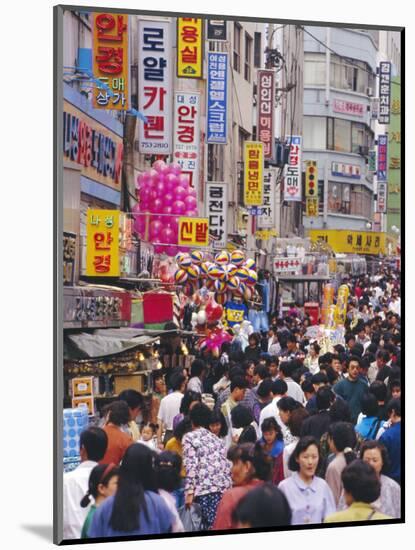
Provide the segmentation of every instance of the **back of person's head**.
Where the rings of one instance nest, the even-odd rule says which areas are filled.
[[[269,368],[265,365],[260,365],[262,364],[255,366],[254,370],[254,374],[256,374],[262,381],[270,376],[269,372]]]
[[[351,348],[351,354],[353,355],[361,358],[363,354],[364,348],[363,344],[357,343]]]
[[[277,403],[277,408],[280,410],[284,411],[291,412],[298,408],[302,407],[301,403],[300,403],[291,397],[289,396],[285,396],[280,399]]]
[[[392,399],[388,402],[386,411],[388,416],[394,413],[396,416],[401,417],[401,399],[397,398],[396,399]]]
[[[91,502],[91,497],[96,500],[99,495],[99,485],[108,486],[109,481],[115,476],[118,476],[119,468],[115,464],[111,463],[112,464],[99,464],[92,469],[89,477],[88,484],[88,490],[85,496],[81,499],[80,506],[85,509]]]
[[[244,371],[241,367],[237,366],[233,367],[229,370],[229,377],[231,381],[236,378],[240,378],[245,376],[245,372]]]
[[[329,413],[331,421],[334,422],[342,421],[347,422],[351,422],[351,412],[349,404],[343,399],[337,396],[330,408]]]
[[[258,397],[262,398],[266,398],[270,396],[272,390],[272,386],[273,382],[270,378],[265,378],[259,386],[257,390],[257,393]]]
[[[236,388],[241,389],[245,389],[249,386],[245,378],[241,376],[234,377],[236,378],[231,379],[230,391],[233,392]]]
[[[231,414],[232,426],[237,429],[244,428],[248,426],[253,422],[254,418],[250,410],[242,404],[239,404],[231,410]]]
[[[137,443],[130,446],[125,453],[120,467],[119,474],[118,487],[114,499],[112,513],[110,519],[110,525],[115,531],[130,532],[140,528],[140,513],[142,509],[148,520],[149,516],[144,495],[144,491],[155,491],[157,487],[155,473],[153,466],[156,454],[151,449],[144,445]]]
[[[348,465],[346,467],[342,472],[341,477],[344,488],[345,491],[350,494],[355,502],[363,502],[369,504],[375,501],[380,497],[381,485],[374,468],[362,460],[356,459]]]
[[[315,385],[324,384],[328,384],[328,378],[326,373],[324,372],[319,372],[311,376],[310,382]]]
[[[320,454],[320,449],[318,441],[312,436],[305,436],[300,438],[297,444],[289,458],[288,467],[291,471],[299,471],[300,469],[298,460],[300,455],[310,447],[313,446],[317,447],[318,452],[319,456],[319,464],[317,468],[318,469],[320,462],[321,455]]]
[[[185,416],[176,426],[173,431],[173,435],[177,441],[181,441],[184,435],[192,430],[192,425],[189,417]]]
[[[171,377],[170,380],[170,384],[173,391],[179,391],[182,387],[186,380],[186,378],[181,369],[181,372],[174,373]]]
[[[181,402],[179,412],[186,416],[187,415],[188,415],[191,404],[195,402],[201,402],[202,398],[200,393],[191,390],[187,390],[184,394],[182,399]]]
[[[246,527],[256,528],[286,526],[291,524],[292,512],[284,493],[271,484],[267,483],[248,492],[239,502],[232,514],[232,520],[234,524]]]
[[[274,396],[280,395],[284,395],[286,394],[288,390],[288,386],[286,382],[285,381],[280,379],[276,379],[272,384],[272,386],[271,391]]]
[[[202,403],[196,403],[190,411],[189,416],[191,421],[194,426],[198,427],[202,427],[208,429],[211,415],[211,412],[208,406]]]
[[[141,393],[133,389],[126,389],[121,392],[118,396],[118,400],[127,402],[129,409],[133,409],[142,408],[144,404],[144,399]]]
[[[155,462],[155,467],[158,489],[162,489],[170,493],[179,488],[181,484],[181,478],[180,474],[182,465],[182,458],[176,453],[168,451],[164,451],[157,455]]]
[[[106,433],[102,428],[96,427],[90,427],[80,433],[80,448],[84,449],[87,456],[88,460],[98,462],[103,458],[107,449],[108,441],[108,437]]]
[[[269,456],[264,451],[259,442],[255,443],[248,442],[231,446],[227,454],[228,459],[234,463],[239,460],[245,463],[249,462],[253,465],[252,477],[264,481],[269,481],[272,471],[272,462]]]
[[[291,377],[293,370],[293,363],[290,361],[285,361],[280,364],[279,369],[285,377]]]
[[[379,407],[378,402],[375,396],[369,391],[362,396],[361,403],[361,411],[364,415],[368,417],[372,417],[377,416]]]
[[[387,387],[385,383],[379,380],[376,380],[370,384],[369,388],[369,392],[373,395],[374,395],[377,401],[379,402],[383,402],[386,400],[387,394]]]
[[[319,388],[316,394],[316,403],[318,411],[328,410],[331,404],[334,400],[334,395],[330,388],[325,386]]]
[[[338,372],[330,365],[326,365],[328,366],[325,369],[325,373],[327,377],[328,383],[332,387],[338,380],[340,376]]]
[[[343,452],[347,464],[351,463],[356,457],[356,456],[353,450],[355,448],[357,440],[355,430],[353,424],[346,422],[335,422],[328,427],[328,435],[332,440],[338,452]]]
[[[314,391],[314,387],[310,379],[312,377],[308,377],[310,378],[304,380],[301,385],[301,388],[304,394],[305,393],[311,394],[309,393],[315,393]]]
[[[376,356],[376,354],[378,350],[378,344],[372,341],[366,349],[366,352],[372,354]]]
[[[262,421],[261,428],[262,433],[267,432],[275,431],[277,435],[277,440],[282,440],[283,438],[282,431],[280,426],[277,421],[274,417],[269,417]]]
[[[116,426],[120,426],[128,423],[130,418],[130,414],[128,406],[125,401],[113,401],[108,408],[108,421]]]
[[[291,433],[295,437],[300,437],[301,433],[302,425],[305,419],[309,417],[310,415],[307,409],[303,407],[301,407],[292,411],[292,412],[288,421],[288,427]]]
[[[200,377],[200,376],[206,368],[206,363],[202,360],[200,359],[196,359],[192,362],[191,367],[191,372],[190,370],[191,377]]]

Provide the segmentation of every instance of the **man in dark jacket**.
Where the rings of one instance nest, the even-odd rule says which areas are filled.
[[[318,413],[306,418],[302,424],[301,437],[306,436],[313,436],[319,441],[322,435],[326,433],[331,422],[331,419],[329,413],[329,409],[335,398],[334,394],[329,387],[325,386],[318,389],[316,396],[316,402]]]
[[[348,362],[348,378],[343,379],[334,385],[333,390],[335,394],[343,398],[349,405],[351,413],[351,418],[353,423],[356,424],[359,415],[361,411],[361,403],[363,395],[368,392],[368,385],[359,377],[359,373],[361,366],[361,359],[355,356],[351,356]]]

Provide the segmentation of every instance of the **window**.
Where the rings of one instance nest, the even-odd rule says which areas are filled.
[[[247,34],[249,33],[245,33],[245,53],[244,74],[244,78],[249,82],[251,82],[251,68],[252,48],[253,41],[252,38]]]
[[[373,88],[374,82],[374,77],[368,65],[362,61],[352,60],[347,60],[334,55],[331,56],[330,75],[330,85],[335,88],[353,91],[365,94],[367,87]]]
[[[335,118],[334,121],[334,151],[349,152],[351,151],[351,122],[346,120]]]
[[[326,73],[325,56],[324,54],[310,53],[304,53],[304,85],[315,86],[325,86]]]
[[[332,213],[350,214],[350,184],[346,184],[335,182],[329,182],[328,187],[328,211]]]
[[[358,216],[362,216],[366,218],[372,218],[372,195],[370,191],[364,187],[360,185],[351,185],[350,199],[350,214]]]
[[[249,140],[250,134],[248,133],[239,126],[238,137],[238,160],[241,162],[238,162],[238,174],[239,192],[238,194],[239,204],[244,204],[244,164],[243,166],[244,158],[244,143]]]
[[[240,72],[241,68],[241,26],[235,22],[234,25],[234,42],[233,63],[233,67],[235,71]]]
[[[224,150],[223,146],[215,144],[208,144],[208,164],[207,162],[208,178],[207,176],[208,181],[224,181]]]
[[[255,32],[254,35],[254,67],[259,69],[262,65],[262,47],[261,49],[262,36],[260,32]]]
[[[368,147],[368,135],[364,124],[360,123],[352,123],[352,152],[359,154],[363,147]]]
[[[326,117],[303,116],[303,135],[304,143],[303,145],[305,149],[326,149]]]

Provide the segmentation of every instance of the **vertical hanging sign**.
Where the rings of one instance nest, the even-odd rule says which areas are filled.
[[[270,70],[258,70],[257,99],[258,111],[257,130],[258,140],[264,144],[264,159],[270,159],[273,155],[273,123],[275,103],[275,98],[274,71]]]
[[[261,206],[263,203],[263,175],[264,165],[263,144],[260,142],[245,142],[244,147],[244,202],[245,206]]]
[[[95,276],[112,277],[120,275],[119,254],[119,210],[87,209],[87,251],[86,276]]]
[[[206,184],[206,191],[207,195],[206,200],[206,215],[209,219],[209,233],[214,237],[213,246],[216,248],[225,248],[227,243],[227,213],[228,209],[227,188],[226,183],[218,183],[210,182]]]
[[[199,79],[203,77],[203,20],[190,18],[177,18],[177,77],[194,78]]]
[[[262,206],[263,214],[257,217],[257,226],[261,229],[275,229],[276,200],[275,195],[277,173],[275,168],[264,169],[263,199]]]
[[[102,13],[93,13],[93,74],[95,78],[100,80],[108,88],[100,87],[93,87],[93,108],[100,109],[129,110],[129,22],[128,15],[124,14]]]
[[[290,147],[288,164],[284,167],[284,201],[302,201],[301,182],[301,148],[302,140],[301,136],[290,136],[286,138],[286,142]]]
[[[387,162],[388,154],[387,156],[388,139],[388,135],[379,135],[378,138],[377,170],[377,181],[387,182]]]
[[[390,105],[391,83],[391,62],[381,62],[379,68],[379,113],[378,120],[380,124],[390,124]]]
[[[147,118],[147,123],[139,124],[139,153],[169,155],[172,151],[172,88],[171,27],[169,22],[159,21],[139,20],[138,25],[138,42],[139,46],[138,59],[139,109]]]
[[[198,193],[199,183],[200,157],[200,94],[197,92],[176,92],[174,100],[174,133],[173,160],[181,166],[183,173],[188,175],[190,184]]]
[[[228,63],[228,54],[223,52],[208,52],[208,59],[207,97],[207,135],[206,142],[209,144],[227,144],[227,85]]]

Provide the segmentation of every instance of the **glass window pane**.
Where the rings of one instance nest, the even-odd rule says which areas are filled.
[[[351,122],[341,119],[334,119],[334,150],[339,151],[347,152],[351,152]]]
[[[317,117],[305,116],[303,119],[303,130],[304,148],[313,149],[326,149],[326,117]]]
[[[304,85],[321,86],[325,86],[325,74],[326,70],[325,63],[325,56],[322,54],[312,54],[306,53],[304,63]]]

